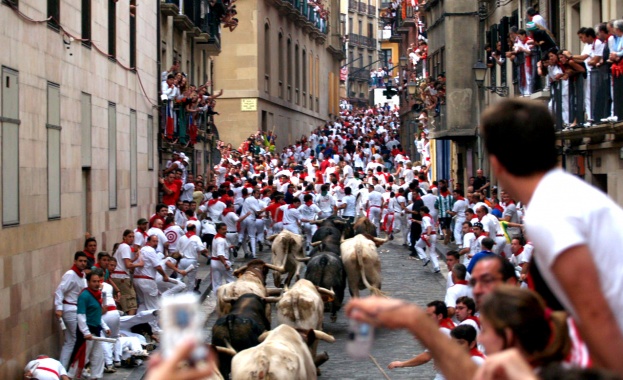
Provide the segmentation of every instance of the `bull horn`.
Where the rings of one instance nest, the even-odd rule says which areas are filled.
[[[295,261],[296,260],[300,262],[307,262],[312,258],[310,257],[306,257],[302,258],[298,257],[295,257]]]
[[[244,266],[237,269],[233,272],[234,277],[235,276],[237,276],[241,273],[245,271],[248,267],[249,266],[245,265]]]
[[[336,224],[347,224],[347,221],[338,219],[335,219],[333,222]]]
[[[262,297],[265,302],[270,303],[276,303],[280,301],[282,297],[283,296],[278,296],[280,297]]]
[[[278,235],[279,234],[275,234],[273,235],[272,235],[266,238],[267,241],[273,241]]]
[[[234,349],[218,346],[214,346],[214,347],[218,353],[221,353],[226,354],[231,356],[235,356],[237,353]]]
[[[387,237],[386,239],[376,238],[378,237],[373,237],[373,241],[379,245],[381,245],[387,242],[388,241]]]
[[[332,290],[325,289],[327,288],[320,287],[316,287],[316,288],[320,294],[324,294],[329,296],[334,298],[335,294]]]
[[[228,303],[232,303],[238,300],[239,297],[237,297],[223,296],[221,300],[224,302]]]
[[[264,341],[268,335],[269,335],[270,331],[266,331],[262,333],[258,338],[258,340],[260,343]]]
[[[312,247],[316,247],[320,245],[321,243],[322,245],[322,241],[318,241],[314,242],[310,243],[310,244]]]
[[[265,263],[265,266],[269,269],[282,273],[285,273],[285,267],[279,267],[275,265],[271,264]]]
[[[309,223],[311,224],[320,224],[326,220],[324,219],[316,219],[318,220],[314,220]]]
[[[340,244],[345,243],[343,242],[347,239],[345,239],[343,234],[342,233],[340,240]]]
[[[318,330],[314,330],[314,333],[317,339],[318,339],[331,343],[335,342],[335,338],[333,336],[323,332],[323,331]]]

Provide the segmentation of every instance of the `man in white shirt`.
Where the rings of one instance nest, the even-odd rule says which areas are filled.
[[[335,198],[332,197],[329,193],[329,184],[323,184],[320,189],[320,193],[316,197],[315,202],[321,210],[320,218],[324,219],[329,217],[333,215],[336,204]]]
[[[237,279],[233,275],[229,253],[229,244],[225,236],[228,226],[224,223],[219,223],[216,225],[217,233],[212,244],[212,251],[210,264],[212,272],[212,281],[213,291],[215,295],[220,286],[225,282],[225,284],[233,282]]]
[[[157,247],[155,248],[156,252],[164,255],[165,247],[169,254],[171,254],[179,251],[178,243],[180,239],[185,233],[181,226],[177,225],[171,217],[167,217],[166,221],[171,223],[164,231],[161,229],[162,223],[161,221],[155,222],[153,227],[148,230],[147,234],[150,236],[154,235],[157,236],[159,241]],[[164,241],[162,240],[164,236]]]
[[[312,238],[317,229],[317,225],[312,223],[322,211],[320,209],[317,205],[313,203],[313,194],[305,194],[303,198],[304,202],[298,209],[299,213],[301,217],[301,226],[306,237],[307,248],[305,249],[309,250]]]
[[[148,238],[147,243],[140,251],[139,256],[143,262],[143,266],[136,268],[133,276],[133,280],[137,298],[141,301],[139,305],[138,311],[159,309],[158,288],[156,282],[156,274],[159,273],[162,275],[164,281],[168,283],[168,277],[161,267],[161,261],[158,256],[155,249],[159,243],[157,235],[152,235]]]
[[[113,281],[122,294],[119,303],[123,312],[129,315],[135,315],[137,310],[137,306],[136,294],[130,278],[130,270],[142,265],[142,261],[137,257],[133,253],[130,245],[134,243],[134,232],[128,229],[123,232],[123,240],[113,255],[116,260],[116,266],[109,278]],[[162,220],[156,219],[153,225],[161,224]]]
[[[457,263],[453,267],[451,274],[454,285],[447,289],[445,299],[446,306],[448,307],[448,316],[453,317],[455,313],[456,302],[458,298],[463,296],[472,297],[472,293],[467,281],[466,280],[466,276],[467,272],[466,267],[462,264]]]
[[[219,197],[213,198],[219,193],[215,192],[214,191],[212,200],[208,201],[208,212],[212,221],[217,222],[221,221],[223,211],[226,207],[225,203],[221,201]]]
[[[591,72],[602,59],[603,51],[605,45],[597,38],[595,30],[589,27],[590,28],[580,28],[577,34],[579,38],[584,44],[583,50],[580,55],[573,55],[572,58],[575,62],[586,65],[586,78],[584,81],[584,108],[587,118],[586,127],[592,125],[593,119],[593,115],[592,111],[593,107],[591,89]]]
[[[440,272],[438,260],[438,256],[436,250],[437,235],[432,224],[432,217],[430,216],[428,207],[424,206],[420,208],[420,215],[422,216],[422,220],[411,219],[412,222],[421,224],[422,228],[422,233],[414,248],[418,254],[419,258],[423,261],[424,266],[428,265],[429,262],[433,262],[434,273],[438,273]],[[426,251],[428,251],[428,256],[427,258]]]
[[[468,266],[472,256],[477,252],[472,252],[472,245],[476,237],[472,230],[472,226],[471,222],[467,221],[462,223],[462,243],[460,247],[459,254],[461,257],[461,261],[463,265]]]
[[[431,210],[430,214],[433,219],[433,225],[436,226],[437,224],[438,216],[438,212],[435,208],[434,206],[437,199],[437,198],[438,197],[433,194],[432,190],[426,190],[427,192],[425,195],[421,197],[422,200],[425,206]]]
[[[246,196],[242,205],[242,209],[241,214],[251,213],[241,224],[241,229],[239,233],[239,244],[241,244],[245,253],[245,258],[251,256],[252,258],[256,258],[256,236],[257,232],[256,225],[256,218],[258,213],[264,211],[259,204],[260,190],[256,189],[248,189],[244,188],[243,191],[243,197],[250,190],[251,190],[251,195]],[[251,253],[248,252],[247,241],[250,241],[251,249]]]
[[[376,226],[377,236],[380,236],[380,230],[382,211],[383,206],[384,202],[383,196],[372,184],[368,184],[368,199],[365,208],[367,211],[367,216],[370,221]]]
[[[64,367],[59,361],[44,355],[40,355],[34,360],[28,362],[24,369],[24,378],[27,379],[50,380],[70,380]]]
[[[354,223],[356,215],[356,197],[352,193],[352,187],[345,187],[344,191],[346,195],[342,199],[342,203],[339,208],[343,210],[342,215],[343,218],[348,220],[352,223]]]
[[[448,213],[454,217],[454,229],[453,231],[455,244],[460,246],[462,243],[462,226],[465,219],[465,212],[468,207],[466,200],[463,196],[464,194],[462,190],[456,189],[453,193],[454,198],[455,196],[455,201],[453,205],[452,211]]]
[[[178,243],[179,252],[181,253],[182,257],[180,261],[180,265],[182,268],[186,268],[192,265],[196,268],[198,267],[198,261],[199,255],[206,255],[208,251],[203,245],[202,240],[195,234],[195,225],[189,225],[187,234],[181,237]],[[201,280],[200,279],[196,280],[197,270],[193,270],[185,277],[187,289],[189,292],[197,290]]]
[[[283,227],[284,229],[296,234],[300,234],[301,232],[299,226],[301,222],[302,218],[300,213],[298,209],[301,204],[300,199],[297,197],[292,199],[292,203],[283,208]]]
[[[623,364],[620,353],[611,347],[623,347],[623,259],[623,255],[615,254],[623,245],[623,210],[605,194],[573,175],[559,169],[554,120],[548,109],[540,104],[512,99],[500,102],[483,113],[481,127],[492,170],[501,185],[514,198],[527,206],[524,222],[527,234],[535,247],[534,261],[539,269],[546,284],[565,308],[574,318],[594,361],[623,376]],[[531,154],[518,162],[516,158],[526,147],[530,147]]]
[[[54,294],[55,315],[60,321],[61,317],[66,328],[64,331],[64,341],[60,356],[60,361],[64,367],[68,367],[70,358],[76,339],[77,316],[76,318],[77,302],[78,296],[87,285],[84,272],[83,272],[87,265],[87,255],[83,252],[76,252],[74,256],[74,263],[71,269],[62,276],[61,281]]]

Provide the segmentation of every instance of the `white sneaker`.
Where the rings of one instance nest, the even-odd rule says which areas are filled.
[[[601,119],[602,122],[612,123],[616,123],[618,121],[618,117],[616,116],[609,116],[609,117]]]

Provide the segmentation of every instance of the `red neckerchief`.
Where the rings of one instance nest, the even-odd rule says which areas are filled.
[[[196,232],[194,231],[188,231],[185,235],[186,237],[191,238],[191,237],[196,235]]]
[[[468,281],[466,280],[458,280],[454,282],[455,285],[459,284],[464,285],[468,285]]]
[[[83,271],[79,270],[79,268],[74,264],[71,268],[80,278],[84,278],[85,277],[85,273],[84,275]]]
[[[446,329],[452,330],[455,326],[455,325],[451,318],[444,318],[446,319],[442,319],[439,323],[439,327],[442,328],[448,328]]]
[[[514,255],[514,256],[518,256],[524,251],[524,247],[521,247],[516,254],[515,252]]]
[[[88,291],[100,304],[101,305],[103,300],[102,299],[102,294],[101,290],[95,291],[92,290],[88,287],[83,290],[84,291]]]
[[[215,204],[219,201],[218,198],[212,198],[214,199],[209,200],[207,204],[209,208]]]
[[[139,228],[137,228],[137,231],[141,233],[145,238],[148,238],[148,235],[146,231]]]
[[[228,213],[233,212],[234,212],[234,209],[230,207],[226,208],[225,208],[222,214],[224,216],[226,216]]]
[[[225,239],[227,238],[223,235],[219,233],[218,232],[215,236],[215,238],[221,238]]]
[[[290,204],[288,207],[288,209],[298,208],[294,205],[296,204]]]
[[[440,195],[443,197],[446,197],[450,195],[450,192],[446,190],[447,191],[440,191]]]
[[[305,205],[309,207],[314,204],[313,201],[309,201],[305,202]]]
[[[465,198],[461,196],[457,196],[456,199],[457,200],[465,200]]]
[[[468,320],[473,320],[477,325],[479,329],[481,325],[480,324],[479,318],[476,316],[469,316],[465,319]]]
[[[422,216],[424,217],[428,217],[432,220],[433,220],[431,215],[427,213]]]
[[[490,235],[485,231],[484,231],[477,237],[481,237],[485,236],[483,237],[487,237]]]
[[[482,352],[477,349],[477,347],[474,347],[469,350],[470,356],[475,357],[473,356],[484,358],[482,359],[486,359],[486,357]]]
[[[99,263],[95,263],[94,266],[101,269],[101,265]]]
[[[193,216],[194,217],[191,217],[190,216],[189,221],[197,221],[198,219],[197,218]]]
[[[92,259],[95,260],[95,256],[89,252],[85,250],[82,251],[87,255],[87,257]]]

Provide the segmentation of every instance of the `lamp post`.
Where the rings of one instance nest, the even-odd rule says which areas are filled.
[[[479,88],[483,88],[497,94],[502,97],[506,97],[509,96],[509,88],[506,86],[484,86],[484,83],[488,68],[486,64],[480,60],[474,64],[472,68],[474,75],[475,81]]]
[[[405,56],[401,56],[399,59],[399,63],[401,67],[405,67],[405,69],[408,65],[408,58]]]

